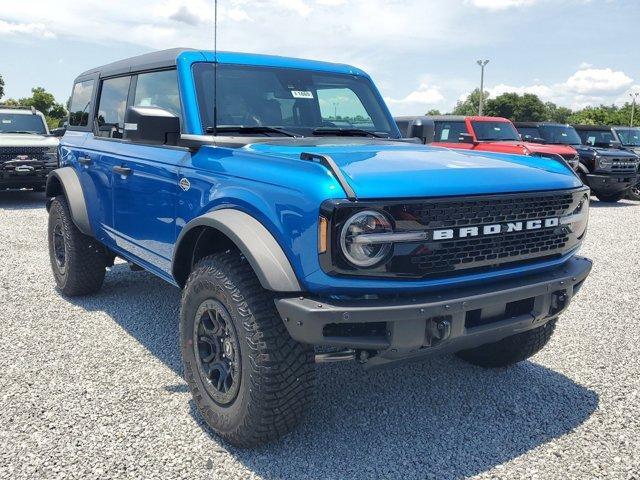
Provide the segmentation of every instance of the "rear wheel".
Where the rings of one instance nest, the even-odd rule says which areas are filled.
[[[596,193],[598,200],[608,203],[614,203],[619,201],[623,199],[627,195],[628,191],[625,191],[613,194]]]
[[[496,368],[509,366],[525,360],[532,356],[543,348],[549,341],[554,331],[558,319],[554,318],[543,325],[537,328],[505,338],[497,342],[484,345],[471,349],[458,352],[457,355],[462,359],[472,364],[486,368]]]
[[[186,378],[198,409],[213,430],[234,445],[248,447],[274,440],[288,432],[298,424],[312,398],[314,380],[313,347],[295,342],[289,335],[275,308],[272,294],[262,288],[250,266],[236,251],[208,256],[199,262],[189,277],[183,293],[180,316],[180,338]]]
[[[48,241],[50,260],[57,287],[63,295],[74,296],[89,294],[98,291],[102,286],[106,272],[107,258],[103,247],[94,239],[80,232],[73,222],[66,198],[58,195],[52,202],[49,213],[48,230]]]

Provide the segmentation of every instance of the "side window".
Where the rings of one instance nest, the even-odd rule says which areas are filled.
[[[89,113],[91,110],[91,102],[94,83],[93,79],[88,81],[78,82],[74,84],[69,110],[69,126],[84,127],[88,125]]]
[[[153,106],[162,108],[176,115],[182,120],[180,99],[179,94],[177,72],[176,70],[170,70],[140,74],[138,75],[134,101],[133,106]]]
[[[102,85],[97,116],[98,126],[98,135],[102,137],[113,138],[122,138],[124,126],[124,120],[131,76],[103,80]]]
[[[435,131],[434,142],[440,142],[459,143],[459,138],[461,133],[467,133],[466,126],[464,122],[436,122],[435,127]]]
[[[362,128],[375,128],[373,121],[359,98],[354,91],[348,88],[328,88],[317,90],[318,101],[323,122],[337,126],[355,127]],[[305,94],[307,92],[295,92],[299,95]]]

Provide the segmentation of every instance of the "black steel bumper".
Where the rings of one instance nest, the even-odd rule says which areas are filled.
[[[309,297],[283,298],[276,300],[276,306],[291,336],[298,341],[315,345],[324,345],[379,352],[366,365],[373,366],[422,357],[437,352],[453,352],[496,341],[514,334],[538,327],[564,310],[591,270],[592,263],[589,259],[575,256],[556,269],[519,278],[462,288],[447,292],[442,291],[397,299],[343,300],[328,300]]]
[[[590,174],[585,175],[586,179],[585,183],[590,187],[593,193],[597,195],[598,192],[606,194],[614,194],[622,192],[628,189],[637,182],[637,176],[634,172],[627,174],[616,174],[612,175]]]
[[[55,168],[50,168],[38,170],[28,170],[26,167],[24,171],[17,171],[13,170],[7,171],[0,171],[0,189],[38,188],[44,188],[47,180],[47,175]]]

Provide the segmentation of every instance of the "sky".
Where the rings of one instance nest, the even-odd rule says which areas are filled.
[[[218,0],[218,48],[222,50],[272,54],[346,63],[362,68],[371,75],[394,114],[422,114],[431,109],[450,111],[457,101],[479,86],[480,68],[475,61],[489,58],[484,87],[493,96],[509,91],[536,93],[544,100],[575,109],[598,104],[624,103],[632,92],[640,92],[640,45],[637,26],[640,2],[635,0],[236,0]],[[213,0],[0,0],[0,73],[5,79],[5,98],[28,96],[32,87],[41,85],[64,103],[69,96],[73,79],[84,70],[127,57],[159,49],[175,47],[213,48]]]

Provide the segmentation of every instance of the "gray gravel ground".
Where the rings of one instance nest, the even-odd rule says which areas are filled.
[[[178,290],[147,273],[131,272],[120,263],[108,275],[103,290],[96,296],[69,301],[56,294],[50,272],[45,240],[46,218],[42,194],[0,192],[0,478],[95,478],[99,477],[252,479],[477,478],[640,478],[640,315],[637,308],[640,247],[640,206],[627,201],[613,206],[593,202],[589,238],[582,252],[596,262],[590,279],[561,321],[551,344],[531,361],[507,370],[485,371],[448,356],[413,365],[367,373],[354,364],[319,366],[316,402],[304,426],[277,444],[246,452],[223,443],[203,425],[183,381],[177,341]]]

